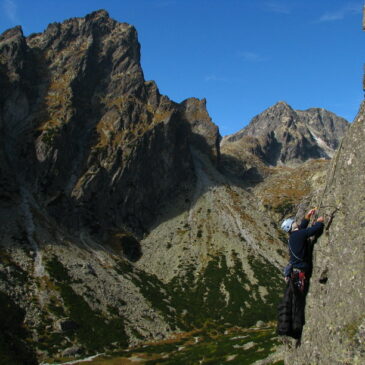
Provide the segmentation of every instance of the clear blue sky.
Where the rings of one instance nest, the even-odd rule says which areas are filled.
[[[19,24],[23,27],[25,35],[43,31],[50,22],[60,22],[68,18],[83,16],[92,11],[103,8],[116,20],[132,24],[137,28],[141,45],[142,64],[146,80],[155,80],[161,92],[178,102],[190,97],[206,98],[208,110],[213,120],[219,127],[222,135],[236,132],[249,122],[251,118],[278,101],[284,100],[295,109],[306,109],[310,107],[323,107],[352,121],[363,98],[362,81],[364,54],[364,35],[360,27],[363,0],[104,0],[0,0],[0,32]]]

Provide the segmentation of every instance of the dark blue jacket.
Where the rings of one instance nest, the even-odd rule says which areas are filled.
[[[310,263],[306,262],[308,246],[307,238],[308,238],[317,234],[321,234],[323,230],[324,224],[320,222],[316,222],[312,227],[308,228],[309,220],[303,219],[299,227],[299,230],[294,231],[290,233],[289,242],[290,263],[296,268],[305,270],[309,268]]]

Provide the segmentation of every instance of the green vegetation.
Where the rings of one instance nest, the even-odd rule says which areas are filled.
[[[138,270],[127,260],[120,260],[115,269],[118,274],[128,277],[139,289],[141,293],[164,318],[173,330],[184,330],[188,331],[202,329],[209,338],[219,336],[223,342],[210,341],[201,348],[197,345],[188,353],[178,352],[169,363],[187,363],[203,352],[207,359],[223,359],[228,350],[225,346],[222,334],[227,327],[237,326],[246,327],[252,326],[259,320],[268,322],[275,319],[277,304],[283,289],[280,272],[262,257],[249,256],[248,260],[257,282],[252,284],[243,267],[242,262],[233,250],[232,255],[234,266],[228,267],[225,256],[221,255],[211,258],[203,272],[195,273],[193,265],[181,267],[184,276],[174,278],[170,283],[165,284],[154,275]],[[77,325],[66,335],[71,339],[77,339],[87,350],[98,351],[104,350],[114,343],[121,348],[127,346],[127,337],[125,333],[123,319],[119,317],[117,308],[109,308],[112,317],[108,319],[97,311],[92,310],[84,298],[75,292],[71,285],[74,284],[66,267],[55,257],[47,262],[47,269],[53,279],[64,304],[64,316]],[[55,315],[61,315],[63,310],[57,302],[52,302],[49,308]],[[271,335],[270,340],[262,343],[263,349],[259,351],[260,356],[268,352],[272,345]],[[251,351],[245,350],[245,360],[258,355],[256,348]],[[45,337],[42,344],[46,345],[63,339]],[[163,351],[173,351],[174,345],[166,344]],[[133,332],[138,339],[143,337],[135,328]],[[237,365],[243,359],[237,355]],[[267,288],[263,291],[260,287]]]
[[[70,286],[66,284],[60,284],[61,295],[68,310],[70,320],[75,322],[78,326],[75,332],[78,339],[88,350],[99,351],[110,345],[111,343],[116,342],[122,347],[127,345],[126,336],[124,330],[124,326],[122,318],[105,319],[100,313],[93,311],[82,297],[76,294]]]
[[[187,351],[176,351],[176,344],[164,344],[163,351],[174,352],[174,356],[166,358],[162,363],[170,364],[189,363],[203,354],[206,363],[213,361],[221,361],[230,351],[229,338],[224,336],[225,329],[235,326],[248,327],[254,325],[258,320],[269,321],[275,319],[277,303],[282,292],[282,282],[280,272],[262,257],[249,256],[248,260],[257,282],[252,284],[244,269],[243,265],[237,254],[232,251],[233,266],[228,267],[225,255],[212,256],[202,273],[195,273],[193,265],[181,267],[184,276],[174,278],[170,283],[165,284],[155,276],[136,269],[128,260],[120,260],[115,269],[120,275],[126,276],[139,288],[142,295],[151,303],[151,307],[159,311],[173,330],[200,331],[200,336],[206,338],[206,343],[197,344]],[[37,347],[48,352],[53,357],[57,350],[66,347],[76,340],[83,345],[84,349],[91,352],[110,350],[115,346],[122,348],[127,346],[127,336],[124,329],[124,323],[116,306],[107,308],[110,314],[108,318],[100,312],[90,307],[86,297],[76,293],[73,287],[75,283],[68,270],[57,258],[53,257],[45,264],[51,278],[48,285],[60,293],[53,297],[47,307],[48,311],[38,329],[39,337]],[[50,313],[57,318],[64,318],[74,324],[66,333],[56,333],[45,330],[52,323]],[[244,351],[244,358],[248,359],[268,353],[273,343],[271,338],[263,341],[259,351],[257,347]],[[16,337],[20,338],[18,346],[23,346],[22,351],[15,351],[20,354],[26,350],[26,345],[21,334]],[[244,364],[243,359],[238,353],[230,362]],[[134,328],[133,333],[136,338],[143,339],[142,335]],[[10,304],[7,309],[2,309],[2,313],[9,317]],[[16,323],[21,323],[22,313],[18,312]],[[2,343],[6,343],[4,331],[1,336]],[[184,340],[179,346],[186,346]],[[6,356],[3,346],[0,350]],[[126,305],[121,301],[120,306]],[[156,350],[153,346],[151,353]],[[259,288],[265,287],[266,291]]]
[[[55,281],[56,287],[60,292],[65,308],[69,320],[75,323],[75,328],[68,336],[72,338],[74,336],[84,345],[86,349],[94,351],[100,351],[107,347],[112,343],[116,343],[121,347],[127,346],[127,336],[124,330],[124,324],[123,319],[115,315],[117,311],[113,311],[114,317],[110,318],[105,318],[100,312],[92,310],[89,305],[82,296],[77,294],[71,286],[72,282],[67,270],[57,258],[53,256],[52,260],[48,261],[46,267],[51,276]],[[61,310],[58,306],[52,306],[53,312]]]
[[[71,279],[68,273],[68,270],[63,266],[61,262],[59,262],[57,258],[54,256],[51,260],[47,261],[46,266],[46,268],[51,277],[52,278],[57,282],[66,282],[70,283]]]
[[[259,300],[253,305],[258,307],[258,312],[255,311],[258,320],[268,321],[276,318],[277,310],[277,306],[280,301],[285,285],[280,270],[275,267],[268,261],[262,257],[259,259],[254,256],[249,256],[249,262],[259,283],[254,285],[253,289],[258,291],[258,285],[266,287],[268,293],[265,299],[265,303],[261,300]]]
[[[58,305],[52,302],[48,306],[48,310],[52,313],[57,317],[61,317],[65,316],[64,307],[63,309],[62,305]]]
[[[283,217],[292,212],[293,212],[294,209],[296,204],[294,203],[296,202],[291,199],[285,199],[285,200],[281,202],[276,206],[275,205],[274,210],[277,214],[278,213]]]
[[[253,270],[258,283],[253,285],[247,276],[237,255],[233,251],[234,266],[229,268],[223,255],[211,259],[203,272],[194,275],[194,266],[181,268],[186,274],[181,277],[175,277],[169,284],[164,284],[155,276],[138,270],[125,261],[119,263],[116,269],[119,274],[128,275],[144,296],[151,304],[153,308],[157,309],[173,329],[190,330],[203,327],[212,328],[219,328],[222,324],[237,325],[244,327],[252,326],[259,320],[268,321],[276,319],[276,310],[283,288],[280,271],[263,258],[249,257],[249,262]],[[266,288],[267,292],[263,299],[260,291],[260,287]]]
[[[85,363],[89,365],[109,365],[123,363],[128,363],[128,358],[134,357],[138,357],[142,364],[154,365],[161,364],[171,365],[214,364],[220,364],[227,363],[239,365],[251,364],[258,360],[264,359],[272,353],[277,343],[273,328],[268,328],[259,330],[232,328],[220,333],[200,330],[184,334],[175,339],[138,347],[131,350],[119,352]],[[278,365],[283,362],[277,362]]]
[[[56,138],[59,134],[61,129],[59,126],[55,126],[53,127],[49,127],[46,129],[44,131],[42,135],[42,142],[49,146],[52,146]]]
[[[173,284],[175,291],[179,296],[175,296],[176,303],[174,303],[178,309],[185,309],[187,312],[184,317],[184,323],[188,326],[192,326],[196,328],[209,325],[224,323],[248,325],[248,322],[242,318],[241,308],[243,309],[245,300],[249,300],[249,294],[242,286],[249,281],[243,272],[241,263],[237,260],[234,268],[230,270],[227,266],[226,261],[224,256],[220,256],[211,260],[202,274],[198,276],[195,284],[192,275],[188,278],[188,283],[180,282],[177,280]],[[179,293],[179,289],[184,287],[189,289]]]
[[[32,365],[37,363],[35,355],[31,350],[27,341],[29,334],[23,324],[25,313],[7,294],[0,292],[0,357],[2,365]]]
[[[228,363],[242,365],[247,364],[251,364],[255,361],[265,358],[269,355],[274,344],[272,331],[261,332],[251,333],[244,339],[235,339],[236,336],[228,335],[217,336],[206,338],[204,342],[192,345],[186,349],[176,351],[166,359],[152,360],[145,363],[149,365],[166,364],[176,365],[181,364],[199,364],[201,360],[205,364],[213,364],[226,363],[229,355],[233,359]],[[254,342],[251,347],[244,351],[244,346],[250,342]]]
[[[343,330],[345,337],[353,343],[356,342],[356,338],[359,332],[359,328],[364,319],[364,316],[360,316],[355,320],[354,320],[344,327]]]
[[[61,333],[57,333],[53,332],[51,333],[47,333],[45,332],[47,331],[38,329],[38,333],[40,334],[37,344],[37,348],[41,349],[40,350],[46,351],[51,355],[53,355],[58,351],[56,350],[65,346],[61,346],[65,343],[64,339],[65,335]]]

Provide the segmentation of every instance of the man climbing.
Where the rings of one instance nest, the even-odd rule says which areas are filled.
[[[308,290],[309,278],[311,274],[312,268],[311,251],[312,253],[312,242],[308,239],[313,236],[317,237],[322,233],[324,225],[324,217],[319,217],[313,225],[308,228],[310,219],[314,214],[316,210],[312,209],[307,213],[299,226],[292,218],[287,219],[282,223],[281,228],[289,234],[288,246],[289,250],[290,260],[284,271],[285,279],[287,284],[283,300],[280,304],[278,309],[279,313],[277,331],[279,335],[286,335],[300,340],[304,321],[305,298]],[[301,343],[298,341],[297,346]]]
[[[312,236],[317,236],[322,233],[324,225],[324,218],[320,217],[317,219],[315,224],[308,228],[307,228],[311,217],[315,214],[316,209],[311,209],[305,216],[299,226],[293,218],[285,219],[280,228],[289,233],[289,238],[288,245],[289,247],[290,261],[289,265],[293,268],[308,274],[311,270],[311,263],[308,257],[309,243],[308,238]],[[290,267],[286,276],[291,276]]]

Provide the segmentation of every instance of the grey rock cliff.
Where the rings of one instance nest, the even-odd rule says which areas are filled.
[[[314,250],[314,270],[307,302],[306,317],[302,346],[298,349],[287,352],[287,364],[307,364],[311,363],[326,364],[363,364],[365,360],[365,294],[363,280],[365,269],[365,249],[364,242],[365,212],[364,208],[365,198],[364,184],[365,180],[365,104],[363,103],[358,114],[345,137],[339,150],[332,161],[324,191],[318,197],[314,203],[319,206],[319,214],[323,214],[326,219],[326,226],[325,231],[316,244]]]

